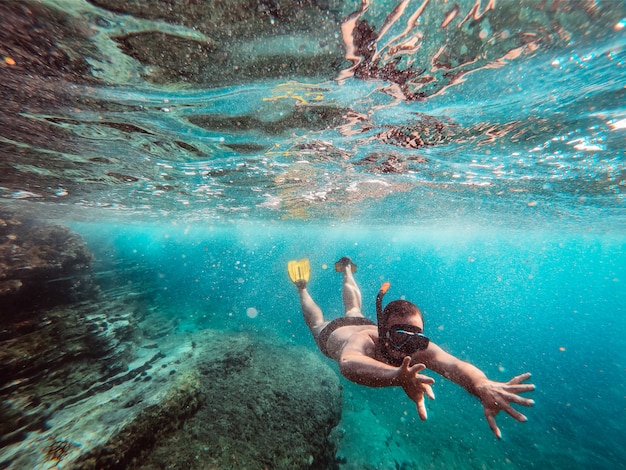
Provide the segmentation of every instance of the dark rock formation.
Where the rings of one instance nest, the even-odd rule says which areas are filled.
[[[76,465],[82,468],[117,468],[121,465],[137,469],[176,468],[202,469],[207,468],[289,469],[304,468],[332,468],[336,448],[329,440],[329,435],[341,417],[341,396],[338,377],[313,353],[301,348],[280,346],[248,336],[206,331],[194,338],[196,360],[179,365],[179,373],[165,399],[160,403],[144,410],[137,418],[106,444],[94,450]]]
[[[47,428],[46,419],[69,399],[103,378],[117,373],[120,367],[119,360],[128,349],[121,343],[133,335],[128,317],[133,310],[120,301],[103,303],[91,276],[92,255],[82,238],[65,227],[45,224],[24,218],[6,209],[0,209],[0,401],[0,447],[25,439],[27,432]]]
[[[249,336],[207,330],[192,337],[173,335],[171,323],[148,311],[140,298],[123,289],[100,291],[92,281],[90,265],[93,257],[80,237],[65,227],[42,224],[5,209],[0,214],[0,403],[0,468],[47,468],[59,465],[69,468],[160,468],[164,465],[186,468],[328,468],[334,463],[335,446],[330,443],[329,435],[340,419],[341,395],[338,377],[316,355],[308,350],[260,341]],[[107,298],[108,292],[116,292],[115,298]]]
[[[174,468],[197,469],[217,468],[278,469],[335,468],[335,445],[330,433],[340,420],[342,399],[339,379],[318,354],[304,348],[279,344],[244,334],[213,330],[205,330],[192,336],[171,335],[159,343],[136,348],[137,359],[114,375],[103,375],[99,382],[50,404],[44,425],[32,428],[22,441],[4,447],[0,466],[12,468],[49,468],[59,464],[64,468],[87,469],[141,469]]]
[[[203,403],[200,409],[178,432],[160,439],[152,452],[138,460],[135,468],[147,470],[166,467],[175,468],[268,468],[279,469],[330,468],[334,461],[335,448],[327,437],[339,421],[341,413],[341,395],[338,377],[320,360],[319,356],[303,348],[280,346],[239,335],[212,339],[197,365]]]
[[[0,208],[0,309],[2,313],[0,324],[14,321],[16,316],[29,317],[28,312],[74,302],[85,299],[94,293],[95,287],[90,276],[91,253],[82,239],[66,227],[54,225],[46,225],[21,218],[14,212]]]
[[[79,400],[90,387],[119,373],[126,368],[124,359],[128,359],[130,344],[126,342],[133,333],[133,326],[128,319],[132,314],[132,309],[125,301],[106,302],[94,301],[59,307],[33,314],[30,319],[2,326],[0,336],[0,448],[27,438],[27,432],[42,431],[49,427],[47,421],[54,413]]]

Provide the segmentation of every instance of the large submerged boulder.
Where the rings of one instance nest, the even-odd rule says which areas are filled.
[[[166,331],[155,335],[150,327],[159,314],[146,309],[137,294],[117,289],[115,297],[96,287],[91,272],[92,255],[81,238],[67,228],[27,219],[5,209],[0,212],[0,374],[0,468],[67,468],[102,469],[125,468],[147,469],[160,468],[333,468],[336,446],[329,436],[341,417],[341,386],[337,375],[312,351],[246,334],[207,330],[191,335]]]
[[[170,468],[203,469],[239,468],[254,469],[318,469],[335,468],[336,444],[330,433],[340,420],[342,402],[340,381],[336,373],[315,353],[305,348],[260,339],[252,334],[205,330],[193,335],[172,335],[137,350],[137,359],[116,375],[107,378],[59,404],[54,404],[44,427],[32,430],[24,440],[4,448],[0,466],[11,468],[50,468],[58,465],[64,468],[87,469],[153,469]]]
[[[47,224],[23,218],[13,211],[0,207],[0,312],[0,322],[13,321],[15,316],[42,309],[86,299],[94,294],[95,286],[91,278],[90,265],[94,257],[81,237],[64,226]]]
[[[220,468],[277,469],[333,468],[336,448],[328,437],[341,418],[341,389],[338,377],[316,354],[304,348],[276,344],[246,335],[206,330],[192,339],[193,356],[178,366],[179,375],[174,388],[186,390],[193,388],[197,393],[181,401],[193,404],[194,412],[188,414],[188,406],[180,406],[180,393],[170,393],[170,397],[137,417],[125,431],[94,451],[81,465],[88,467],[90,462],[96,468],[108,467],[107,462],[126,462],[127,468],[142,469],[178,468],[195,469]],[[172,399],[177,406],[169,405]]]
[[[95,383],[114,375],[124,368],[122,358],[128,351],[127,341],[133,334],[131,320],[133,308],[128,301],[102,299],[93,279],[90,266],[93,256],[80,236],[63,226],[49,224],[29,218],[5,208],[0,208],[0,448],[22,441],[29,433],[47,428],[47,419],[60,407],[64,406]]]

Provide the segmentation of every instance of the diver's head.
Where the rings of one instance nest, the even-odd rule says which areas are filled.
[[[427,349],[430,340],[423,334],[423,315],[417,306],[410,302],[403,300],[393,300],[382,310],[382,298],[388,289],[390,284],[386,283],[381,288],[376,300],[379,340],[380,350],[391,365],[399,365],[405,356]]]
[[[390,302],[385,306],[382,317],[389,325],[396,321],[403,322],[409,320],[413,321],[418,320],[422,329],[423,327],[423,315],[419,308],[414,304],[405,300],[395,300]]]

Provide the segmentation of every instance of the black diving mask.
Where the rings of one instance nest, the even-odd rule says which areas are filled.
[[[427,349],[430,341],[422,332],[422,330],[419,326],[404,324],[396,324],[398,325],[393,325],[385,332],[385,337],[389,346],[395,350],[409,355],[417,351],[422,351]]]
[[[383,298],[391,285],[386,281],[381,287],[376,298],[376,305],[377,317],[379,340],[381,343],[383,354],[393,366],[397,359],[389,356],[386,350],[391,349],[402,353],[406,355],[410,355],[418,351],[422,351],[427,349],[430,341],[423,333],[423,329],[415,325],[405,324],[397,324],[393,325],[389,328],[384,328],[385,320],[385,313],[382,307],[382,302]]]

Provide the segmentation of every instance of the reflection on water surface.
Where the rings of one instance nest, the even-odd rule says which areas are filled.
[[[511,213],[536,221],[557,215],[573,221],[596,216],[599,210],[616,215],[623,203],[623,162],[624,28],[625,8],[621,2],[416,2],[264,1],[213,2],[209,8],[195,2],[76,1],[3,2],[2,85],[5,99],[1,143],[3,152],[0,194],[7,201],[23,200],[44,203],[54,211],[73,205],[85,217],[98,212],[156,217],[165,212],[185,219],[234,218],[367,220],[385,223],[381,206],[401,208],[410,220],[425,221],[458,215],[499,220]]]

